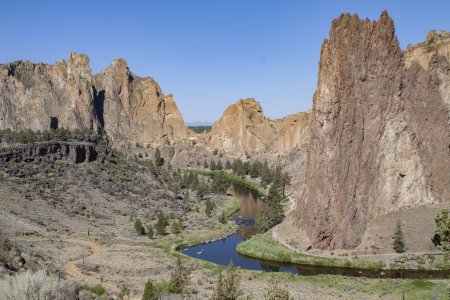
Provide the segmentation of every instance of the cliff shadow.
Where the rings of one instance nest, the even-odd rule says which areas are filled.
[[[105,92],[104,90],[98,91],[94,88],[94,108],[98,119],[102,127],[103,129],[104,127],[104,108]]]

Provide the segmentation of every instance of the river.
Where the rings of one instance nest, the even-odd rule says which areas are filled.
[[[450,272],[446,271],[412,270],[378,270],[325,266],[287,264],[278,262],[266,261],[239,255],[236,249],[238,244],[250,238],[258,232],[254,226],[255,220],[262,208],[262,201],[256,192],[246,187],[234,183],[230,188],[230,193],[239,199],[240,203],[240,210],[230,217],[239,225],[238,230],[233,234],[223,239],[209,243],[197,245],[192,247],[181,249],[180,252],[191,257],[214,263],[219,265],[226,266],[232,261],[235,266],[243,269],[256,270],[271,272],[287,272],[299,275],[307,276],[324,274],[374,278],[409,278],[413,279],[426,278],[448,278]]]

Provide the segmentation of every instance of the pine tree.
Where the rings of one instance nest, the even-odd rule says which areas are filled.
[[[141,222],[140,219],[136,219],[134,223],[134,227],[138,235],[145,235],[145,231],[144,227],[143,227]]]
[[[166,220],[162,211],[161,211],[158,216],[158,218],[157,222],[155,226],[156,232],[159,235],[165,235],[165,229],[167,224],[167,220]]]
[[[210,218],[212,215],[213,210],[214,212],[215,206],[216,206],[214,202],[213,202],[209,199],[207,199],[205,205],[205,214]]]
[[[170,279],[171,288],[173,293],[183,294],[187,294],[187,289],[190,283],[190,272],[188,268],[184,265],[182,260],[181,255],[177,255],[176,265],[171,274]]]
[[[157,300],[159,299],[159,295],[155,286],[151,280],[148,280],[146,284],[144,289],[144,293],[142,297],[142,300]]]
[[[448,209],[444,209],[437,215],[435,219],[436,229],[432,238],[432,242],[444,252],[444,254],[448,256],[448,253],[450,253],[450,214]]]
[[[217,285],[214,290],[211,300],[235,300],[239,298],[243,293],[240,287],[240,277],[235,268],[232,261],[231,261],[225,272],[225,275],[222,274],[222,271],[219,275],[219,281]]]
[[[395,233],[393,237],[394,240],[392,245],[393,245],[394,250],[398,253],[402,253],[405,252],[405,245],[403,232],[402,230],[400,221],[398,221]]]

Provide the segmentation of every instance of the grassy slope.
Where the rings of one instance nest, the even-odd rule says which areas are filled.
[[[289,249],[275,241],[271,237],[272,233],[269,231],[263,234],[257,234],[250,239],[239,244],[237,248],[238,253],[246,256],[258,258],[265,260],[277,261],[279,262],[303,264],[327,266],[350,267],[376,269],[381,269],[385,266],[382,263],[359,260],[355,260],[351,261],[347,259],[327,258],[312,256],[298,253]]]

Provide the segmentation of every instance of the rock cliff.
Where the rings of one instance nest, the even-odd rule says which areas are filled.
[[[9,128],[15,130],[31,129],[36,130],[50,129],[50,125],[62,127],[69,129],[87,128],[96,131],[100,128],[93,106],[93,90],[94,82],[87,55],[71,54],[68,61],[61,61],[53,65],[39,64],[34,64],[30,62],[17,61],[12,63],[0,65],[0,129]]]
[[[123,146],[129,143],[134,144],[143,144],[164,143],[180,137],[189,137],[189,132],[176,105],[171,96],[165,97],[157,83],[150,77],[142,78],[131,73],[125,60],[119,59],[113,61],[111,66],[95,76],[96,102],[96,108],[105,131],[114,146]]]
[[[322,249],[352,248],[358,245],[369,221],[385,214],[405,208],[447,202],[450,198],[450,135],[448,119],[449,113],[449,65],[447,48],[438,46],[425,47],[421,45],[404,53],[400,49],[395,35],[393,21],[384,11],[378,21],[361,20],[355,15],[344,14],[332,22],[329,39],[324,41],[321,51],[317,91],[314,96],[311,125],[311,138],[308,146],[305,187],[293,213],[284,223],[285,235],[302,232],[311,246]],[[441,45],[434,37],[432,45]]]
[[[87,55],[71,54],[68,61],[62,61],[52,65],[18,61],[12,63],[0,65],[0,129],[11,129],[16,131],[28,129],[37,130],[46,130],[51,128],[82,129],[89,129],[95,132],[105,132],[115,148],[130,144],[158,144],[171,142],[179,138],[187,138],[190,133],[171,95],[165,97],[158,84],[152,78],[141,78],[131,73],[124,59],[113,60],[112,65],[97,75],[93,76]]]
[[[208,143],[210,148],[221,150],[232,155],[242,157],[250,157],[258,153],[265,152],[270,152],[274,154],[285,154],[289,152],[296,146],[305,142],[309,133],[308,127],[309,121],[309,113],[300,113],[277,120],[272,120],[264,116],[263,111],[259,103],[252,98],[238,100],[238,102],[229,106],[218,121],[214,123],[210,134]]]

